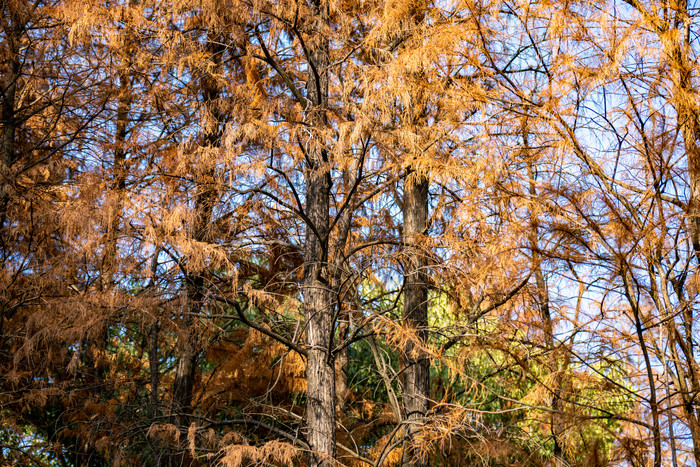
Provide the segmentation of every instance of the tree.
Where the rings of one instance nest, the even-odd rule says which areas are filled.
[[[690,5],[623,2],[366,2],[207,0],[55,1],[4,1],[0,66],[2,160],[0,186],[0,376],[3,461],[39,465],[103,465],[108,463],[330,465],[532,465],[682,464],[697,460],[696,264],[697,254],[695,43]]]

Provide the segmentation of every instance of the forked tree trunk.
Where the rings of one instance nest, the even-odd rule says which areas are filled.
[[[404,404],[407,444],[404,450],[403,466],[427,466],[416,446],[417,435],[424,420],[428,408],[429,388],[429,359],[423,348],[427,341],[428,305],[427,259],[420,245],[421,236],[425,234],[427,229],[429,180],[423,176],[409,173],[406,178],[404,187],[403,216],[405,264],[404,279],[404,312],[403,325],[413,331],[412,338],[407,339],[403,351],[403,360],[405,365],[403,398]]]
[[[310,467],[334,465],[336,452],[335,383],[334,360],[331,351],[334,319],[332,294],[329,289],[331,278],[328,265],[329,217],[331,180],[327,151],[320,139],[312,135],[327,125],[328,85],[329,41],[325,34],[329,16],[327,3],[322,0],[312,0],[309,5],[311,9],[310,29],[312,35],[309,46],[309,65],[307,84],[307,97],[309,101],[306,118],[311,134],[306,144],[307,167],[305,171],[307,228],[305,237],[303,297],[308,349],[308,356],[306,372],[307,384],[307,437],[312,450],[309,461]]]

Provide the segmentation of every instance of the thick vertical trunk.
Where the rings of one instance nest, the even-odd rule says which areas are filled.
[[[16,124],[15,111],[16,81],[18,78],[19,66],[18,57],[14,60],[11,60],[8,67],[7,73],[2,76],[2,153],[1,160],[5,170],[9,169],[13,164],[15,160],[15,142]]]
[[[307,327],[308,358],[306,372],[308,390],[307,397],[307,419],[308,439],[313,451],[310,461],[311,466],[331,466],[335,455],[335,379],[333,359],[330,353],[333,328],[333,318],[332,297],[328,286],[327,249],[329,222],[329,200],[330,178],[328,171],[315,168],[307,172],[307,198],[306,213],[309,221],[314,228],[307,228],[304,273],[304,287],[303,294],[305,315]]]
[[[308,259],[305,277],[304,304],[307,323],[307,338],[309,349],[306,373],[308,390],[307,395],[307,437],[313,450],[310,460],[310,466],[334,466],[335,448],[335,378],[333,360],[329,354],[330,341],[332,336],[332,312],[330,308],[331,299],[326,283],[319,275],[324,273],[318,270],[323,267],[315,259]]]
[[[0,79],[0,114],[2,129],[0,155],[0,229],[4,228],[7,221],[7,213],[10,196],[10,189],[8,185],[9,172],[17,159],[15,140],[17,129],[16,100],[17,84],[20,74],[20,68],[21,64],[19,50],[22,31],[18,23],[18,18],[10,12],[6,14],[2,25],[5,32],[5,42],[3,57],[0,65],[2,72]],[[0,235],[0,244],[4,245],[3,235]]]
[[[403,397],[408,444],[404,450],[404,466],[422,466],[427,465],[422,459],[416,447],[416,436],[424,420],[428,408],[429,388],[429,360],[423,348],[427,340],[428,308],[427,259],[420,245],[421,237],[427,230],[429,181],[426,177],[411,173],[407,176],[404,187],[403,218],[405,258],[404,285],[404,312],[403,325],[412,331],[412,337],[407,339],[403,351],[403,360],[405,365]]]
[[[673,103],[678,116],[678,126],[682,134],[687,160],[690,189],[690,198],[687,209],[687,220],[696,259],[700,263],[700,144],[700,110],[697,99],[697,91],[694,87],[692,79],[693,65],[690,55],[690,46],[689,41],[691,20],[688,13],[687,1],[683,0],[676,3],[676,24],[683,26],[670,41],[662,41],[671,70],[674,87]],[[692,306],[684,306],[683,311],[683,327],[688,340],[684,349],[691,385],[694,393],[700,389],[697,372],[693,337],[694,311]],[[693,450],[696,463],[700,464],[700,427],[696,405],[685,401],[683,407],[693,440]],[[682,347],[682,339],[679,335],[678,340]],[[693,398],[687,394],[683,399]],[[667,33],[661,30],[659,35]]]
[[[418,437],[428,409],[430,382],[430,360],[424,349],[428,339],[428,291],[427,256],[422,245],[422,237],[427,233],[429,182],[427,176],[417,172],[415,166],[410,166],[404,181],[404,197],[402,206],[404,255],[403,324],[411,333],[400,352],[400,359],[404,368],[403,373],[403,418],[405,440],[402,465],[419,467],[428,465],[422,453]],[[421,128],[428,126],[428,96],[422,83],[427,79],[423,70],[408,71],[409,79],[416,84],[406,121],[411,131],[421,135]],[[424,23],[428,2],[421,0],[409,2],[404,18],[406,29],[398,33],[397,39],[403,37],[402,49],[408,46],[410,37],[417,32]]]
[[[15,142],[17,127],[16,103],[17,85],[21,69],[20,65],[19,46],[21,38],[21,30],[12,14],[0,11],[6,14],[1,23],[5,34],[5,44],[0,45],[0,114],[1,135],[0,146],[0,264],[4,264],[10,253],[10,249],[6,227],[12,223],[8,220],[10,200],[10,170],[17,160]],[[13,312],[9,311],[4,297],[0,297],[0,341],[4,339],[3,322],[10,318]]]
[[[678,115],[678,125],[683,138],[687,159],[690,188],[690,199],[687,210],[688,223],[696,258],[700,263],[700,147],[698,143],[700,136],[700,111],[697,101],[697,93],[693,86],[692,79],[692,72],[693,66],[689,56],[688,45],[682,43],[685,31],[679,31],[674,41],[665,42],[665,50],[671,69],[674,83],[673,96],[674,105]],[[680,24],[690,25],[685,2],[679,2],[677,14]]]
[[[696,373],[698,372],[693,360],[688,358],[689,350],[687,344],[682,341],[682,338],[674,322],[669,320],[666,326],[669,338],[669,342],[670,360],[674,363],[675,371],[675,375],[672,375],[674,384],[677,388],[682,403],[680,404],[684,417],[689,429],[693,443],[693,453],[696,460],[700,460],[700,421],[697,414],[695,398],[699,391]],[[666,365],[667,373],[670,369],[670,365]],[[677,348],[680,348],[681,352],[679,354]]]
[[[17,127],[15,112],[16,84],[19,74],[19,59],[18,54],[8,60],[6,73],[2,77],[2,104],[2,152],[1,159],[4,171],[8,169],[15,163],[15,135]]]
[[[335,383],[334,360],[331,352],[334,320],[333,300],[329,287],[332,280],[328,265],[329,218],[331,179],[327,151],[319,137],[313,137],[314,133],[327,125],[329,42],[324,36],[329,17],[327,3],[322,0],[311,0],[310,5],[312,15],[310,22],[309,69],[306,89],[309,102],[306,119],[311,129],[311,135],[306,145],[307,165],[305,173],[307,230],[304,257],[304,275],[303,294],[304,308],[307,330],[308,358],[306,371],[307,383],[307,437],[313,451],[310,456],[309,466],[333,466],[336,452],[335,425]]]

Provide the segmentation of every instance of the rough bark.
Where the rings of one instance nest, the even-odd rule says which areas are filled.
[[[327,257],[327,248],[329,217],[328,205],[329,200],[330,177],[327,171],[312,169],[307,174],[307,200],[306,213],[309,221],[315,229],[307,228],[304,275],[304,289],[303,293],[305,314],[307,325],[308,358],[306,372],[308,389],[307,398],[307,409],[308,439],[313,451],[310,461],[311,466],[330,466],[335,455],[335,381],[333,357],[330,353],[333,328],[333,315],[331,294],[328,286]]]
[[[20,76],[21,64],[19,49],[22,33],[22,28],[13,10],[2,11],[2,26],[4,30],[5,44],[0,46],[1,59],[0,66],[0,121],[1,128],[0,155],[0,264],[4,264],[10,254],[10,249],[7,243],[7,233],[6,229],[11,223],[8,219],[11,188],[10,183],[12,166],[17,162],[16,137],[18,122],[16,111],[17,82]],[[13,308],[9,306],[10,300],[4,296],[0,296],[0,339],[5,340],[4,327],[5,321],[11,318],[14,313]]]
[[[404,308],[403,325],[412,331],[412,337],[406,340],[402,355],[405,366],[403,395],[406,429],[408,443],[404,451],[403,464],[407,466],[422,466],[427,465],[421,458],[420,452],[416,447],[416,436],[424,420],[428,408],[429,386],[429,360],[423,348],[427,340],[428,304],[427,258],[420,246],[420,239],[427,231],[429,180],[425,177],[414,173],[407,176],[404,188],[403,213],[403,221],[406,264],[404,274]]]
[[[179,344],[177,355],[177,362],[173,384],[173,390],[172,409],[175,414],[176,424],[181,428],[187,426],[191,409],[192,393],[197,363],[197,354],[196,337],[193,330],[194,319],[192,314],[199,314],[201,308],[202,290],[203,282],[200,276],[187,274],[185,279],[186,285],[187,304],[185,308],[182,324],[183,329]]]
[[[12,9],[3,13],[3,27],[5,35],[5,49],[2,62],[0,62],[0,94],[1,99],[0,106],[2,129],[2,135],[0,159],[0,228],[4,228],[7,221],[7,212],[10,195],[9,181],[10,177],[10,170],[17,160],[15,141],[17,129],[16,101],[17,85],[20,76],[21,68],[20,53],[19,48],[22,35],[22,29],[20,20]]]
[[[682,134],[687,160],[690,189],[690,198],[687,209],[687,219],[695,255],[698,262],[700,262],[700,144],[700,109],[697,98],[697,92],[692,82],[693,63],[690,57],[690,46],[689,41],[691,20],[688,13],[687,1],[683,0],[675,5],[675,22],[676,34],[671,34],[666,30],[672,26],[659,24],[658,32],[660,36],[668,36],[673,40],[662,40],[673,80],[673,101],[678,117],[678,126]],[[697,411],[697,405],[692,401],[700,389],[700,385],[693,339],[694,310],[692,305],[683,306],[683,326],[686,340],[678,335],[677,341],[686,358],[689,370],[688,374],[692,392],[682,391],[683,408],[693,440],[693,450],[695,461],[700,464],[700,422]]]
[[[678,125],[682,135],[687,158],[691,196],[688,204],[687,213],[692,242],[697,260],[700,261],[700,147],[698,143],[700,136],[700,109],[697,102],[697,93],[693,86],[692,79],[693,65],[689,55],[689,44],[682,39],[690,34],[686,29],[690,27],[686,1],[680,1],[676,7],[676,26],[683,26],[672,35],[667,30],[671,25],[658,25],[658,32],[660,36],[664,35],[674,38],[670,40],[663,40],[664,48],[671,70],[673,82],[673,103],[678,115]]]
[[[307,437],[312,450],[309,461],[311,467],[333,465],[336,452],[335,425],[335,377],[333,356],[331,352],[334,318],[332,297],[329,287],[331,280],[328,264],[329,218],[331,180],[327,151],[322,142],[314,134],[327,125],[328,85],[329,42],[324,33],[329,16],[326,2],[319,0],[310,1],[311,12],[310,25],[311,35],[308,54],[309,66],[306,89],[308,102],[306,120],[312,133],[306,144],[307,167],[305,171],[307,228],[305,237],[303,297],[307,331],[308,356],[306,372],[307,384]]]

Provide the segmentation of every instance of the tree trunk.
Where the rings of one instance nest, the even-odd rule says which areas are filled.
[[[550,389],[552,396],[551,431],[554,443],[554,459],[555,467],[565,467],[569,465],[563,441],[565,430],[562,418],[563,412],[563,401],[561,395],[561,378],[559,374],[559,364],[554,353],[555,349],[554,334],[547,283],[541,265],[538,244],[539,233],[538,228],[539,220],[531,207],[529,211],[531,225],[528,235],[528,240],[530,244],[531,259],[537,291],[537,300],[544,333],[544,344],[549,358],[548,371],[554,375]],[[524,117],[522,127],[523,149],[523,156],[527,163],[527,172],[529,183],[528,191],[532,202],[539,197],[536,186],[536,176],[534,164],[531,160],[527,119]]]
[[[679,30],[677,35],[673,36],[674,40],[664,42],[666,55],[670,65],[674,87],[673,92],[673,103],[678,115],[678,125],[682,134],[687,158],[690,187],[690,199],[687,210],[688,222],[696,258],[700,263],[700,148],[697,143],[700,136],[700,110],[697,103],[697,93],[693,86],[692,77],[693,66],[689,56],[689,45],[682,43],[687,31]],[[678,3],[676,12],[678,24],[689,27],[690,23],[685,0]],[[666,32],[659,31],[660,36]]]
[[[309,462],[310,467],[333,465],[336,452],[335,385],[334,359],[331,352],[334,319],[332,294],[329,288],[331,280],[328,264],[329,218],[331,180],[327,151],[320,137],[314,138],[313,134],[327,125],[328,85],[329,41],[324,36],[329,17],[328,6],[323,0],[311,0],[310,5],[312,14],[310,27],[312,35],[309,46],[309,68],[306,89],[309,102],[306,118],[312,133],[306,144],[307,167],[305,171],[307,224],[304,257],[304,271],[303,298],[309,351],[306,370],[307,386],[307,435],[312,451]]]
[[[674,86],[673,93],[673,103],[677,113],[678,125],[683,137],[687,160],[690,190],[690,198],[687,209],[687,220],[696,259],[700,263],[700,145],[700,110],[697,99],[697,91],[693,86],[692,74],[694,67],[690,55],[691,51],[689,41],[691,20],[688,13],[687,0],[678,2],[675,6],[677,34],[671,35],[664,30],[657,31],[660,37],[665,35],[674,39],[662,41],[670,67]],[[692,305],[683,308],[683,321],[684,331],[688,339],[687,346],[684,350],[686,356],[694,394],[700,387],[700,383],[694,370],[696,366],[693,336],[694,313]],[[692,395],[684,395],[684,408],[693,440],[693,450],[696,463],[700,464],[700,424],[695,403],[687,403],[685,399],[693,399]],[[682,344],[680,336],[678,342]]]
[[[429,388],[429,360],[423,348],[427,340],[428,306],[427,259],[420,246],[421,235],[425,235],[427,228],[429,179],[410,172],[406,177],[404,189],[403,213],[405,254],[406,262],[404,274],[404,326],[412,331],[413,335],[405,343],[402,356],[405,364],[403,396],[406,428],[408,443],[404,450],[403,464],[407,466],[423,466],[427,465],[421,458],[420,452],[417,448],[416,437],[424,420],[428,408]]]
[[[181,429],[188,426],[199,351],[195,326],[196,316],[202,312],[205,296],[205,278],[200,270],[186,270],[184,276],[186,300],[182,320],[182,334],[179,341],[176,370],[173,385],[172,407],[177,425]],[[193,228],[193,241],[204,242],[209,238],[209,229],[218,192],[214,182],[215,174],[213,168],[208,167],[204,172],[195,176],[195,216]],[[219,148],[221,143],[221,126],[223,117],[217,110],[216,102],[219,98],[221,91],[213,76],[208,73],[201,77],[201,87],[204,104],[215,120],[215,124],[209,127],[203,137],[202,145],[206,148]],[[216,34],[207,41],[206,51],[215,67],[219,67],[224,49],[223,41]]]
[[[362,164],[362,157],[358,155],[343,175],[344,189],[348,196],[346,208],[338,223],[338,233],[334,244],[335,258],[333,269],[332,289],[335,299],[333,303],[333,309],[337,311],[337,338],[340,348],[335,355],[336,371],[336,387],[337,407],[339,411],[343,412],[347,409],[348,381],[349,346],[345,345],[349,334],[351,314],[350,307],[342,302],[343,290],[343,284],[348,278],[345,271],[353,269],[347,261],[347,241],[352,225],[352,218],[354,210],[353,187],[357,183]]]
[[[187,274],[185,278],[186,286],[187,303],[184,310],[182,324],[184,333],[180,337],[177,358],[177,363],[173,385],[173,392],[172,409],[175,415],[175,423],[180,428],[186,427],[189,423],[189,414],[191,410],[192,393],[197,365],[197,351],[196,338],[193,328],[194,320],[193,315],[199,314],[201,307],[203,281],[201,277],[196,274]]]
[[[336,393],[338,409],[343,412],[347,409],[348,381],[349,346],[344,346],[338,353],[335,361],[336,367]],[[349,332],[349,322],[350,314],[348,308],[344,307],[339,311],[338,326],[338,341],[343,342],[347,339]],[[343,306],[339,304],[338,306]]]
[[[4,72],[0,78],[0,95],[1,99],[0,106],[2,130],[2,135],[0,159],[0,229],[4,228],[7,221],[8,209],[10,197],[10,189],[7,185],[10,178],[10,170],[17,160],[15,145],[15,140],[17,128],[16,102],[17,84],[19,79],[21,66],[19,50],[22,33],[22,29],[17,16],[11,12],[5,16],[2,26],[5,31],[6,51],[0,64]],[[0,241],[4,247],[3,235],[0,235]]]
[[[642,353],[645,365],[649,387],[649,402],[652,420],[652,427],[651,427],[654,450],[654,459],[653,463],[654,467],[660,467],[662,454],[661,449],[661,433],[659,417],[659,407],[656,390],[656,381],[654,376],[653,369],[644,335],[644,327],[638,302],[632,292],[633,288],[630,284],[629,272],[623,269],[621,275],[623,280],[625,295],[632,310],[637,337]]]
[[[332,466],[335,455],[335,384],[334,363],[330,351],[333,328],[332,297],[328,286],[327,255],[327,248],[329,221],[329,198],[330,176],[327,171],[312,169],[307,172],[307,200],[306,213],[309,221],[315,228],[307,228],[304,273],[304,287],[303,294],[309,351],[306,372],[308,390],[307,404],[308,439],[313,451],[310,461],[311,466]]]
[[[538,296],[538,304],[542,321],[545,338],[545,346],[550,360],[549,365],[549,371],[554,374],[551,384],[550,390],[552,394],[552,399],[551,430],[554,443],[554,457],[555,467],[565,467],[570,465],[567,458],[563,440],[565,431],[564,423],[562,418],[563,414],[563,401],[561,395],[561,379],[559,375],[559,365],[554,354],[555,348],[553,327],[550,310],[547,286],[539,261],[538,253],[534,249],[532,252],[532,258],[534,265],[534,272]]]
[[[697,382],[697,377],[693,376],[697,371],[694,371],[694,361],[688,358],[689,353],[687,345],[683,343],[681,335],[672,320],[669,320],[666,326],[669,339],[669,349],[671,356],[670,360],[674,363],[675,371],[675,375],[672,375],[674,384],[677,388],[682,403],[680,404],[693,441],[693,453],[696,460],[700,459],[700,421],[697,415],[695,398],[698,393]],[[676,350],[679,346],[683,356]],[[684,367],[683,363],[684,359],[688,368]],[[671,365],[666,365],[667,372]]]
[[[155,423],[158,416],[160,402],[158,394],[158,390],[160,374],[160,360],[158,354],[160,324],[157,319],[152,325],[149,332],[150,336],[149,348],[148,352],[149,358],[149,366],[151,389],[150,399],[153,423]]]

